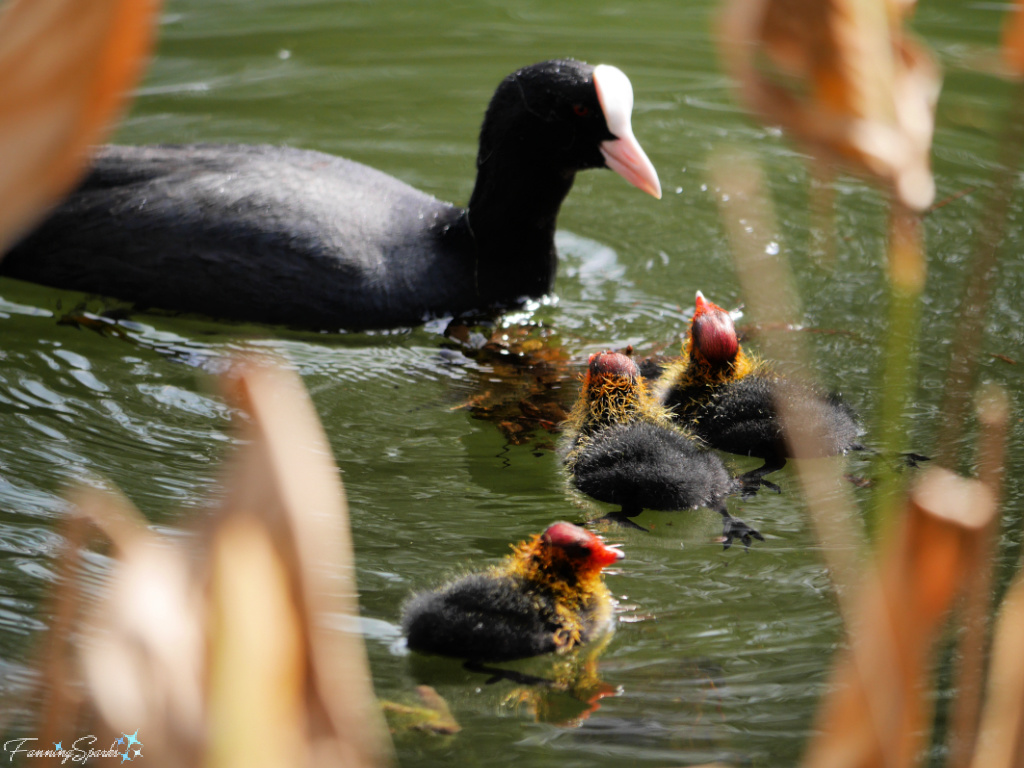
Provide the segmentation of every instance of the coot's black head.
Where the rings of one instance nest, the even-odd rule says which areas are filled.
[[[729,363],[736,359],[739,349],[738,338],[732,318],[729,312],[705,299],[699,290],[696,294],[696,306],[690,329],[690,345],[691,355],[702,358],[713,365],[719,365]]]
[[[482,167],[498,158],[549,168],[568,176],[585,169],[608,167],[642,190],[660,199],[660,184],[655,170],[632,133],[631,122],[633,95],[630,81],[619,69],[608,65],[595,66],[569,59],[542,62],[517,70],[502,81],[489,105],[481,131],[478,167]]]

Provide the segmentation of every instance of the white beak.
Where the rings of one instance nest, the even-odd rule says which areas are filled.
[[[638,188],[657,198],[661,199],[661,190],[657,172],[633,134],[631,124],[631,116],[633,105],[633,93],[631,83],[622,71],[610,65],[599,65],[594,69],[593,78],[599,101],[609,130],[616,138],[601,143],[600,150],[608,167]]]

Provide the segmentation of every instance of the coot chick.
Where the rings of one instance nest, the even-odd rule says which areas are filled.
[[[762,534],[729,514],[725,502],[726,497],[742,488],[716,455],[704,449],[692,435],[672,423],[671,413],[652,398],[637,367],[629,357],[618,353],[606,352],[591,356],[580,395],[565,425],[560,452],[571,483],[577,490],[600,501],[620,505],[621,510],[605,517],[621,524],[640,527],[628,520],[646,510],[682,510],[706,507],[722,514],[725,549],[738,537],[748,547],[752,537],[763,541]]]
[[[417,325],[432,317],[503,309],[550,292],[556,272],[555,219],[578,171],[607,166],[644,191],[660,198],[658,177],[630,128],[633,96],[630,80],[616,67],[558,59],[522,68],[502,80],[488,108],[481,129],[475,188],[466,209],[442,202],[381,172],[355,162],[313,151],[253,145],[109,146],[97,151],[89,177],[49,218],[0,261],[0,273],[37,283],[125,299],[139,306],[317,330],[376,329]]]
[[[820,427],[822,455],[835,455],[865,448],[858,441],[861,430],[854,412],[837,395],[777,374],[769,364],[745,353],[739,343],[732,317],[727,311],[708,301],[699,290],[696,295],[696,308],[683,349],[682,357],[665,365],[653,389],[658,402],[671,409],[675,419],[713,447],[727,452],[762,458],[765,464],[743,476],[745,480],[754,481],[778,491],[778,487],[762,476],[782,468],[792,454],[784,439],[777,403],[783,401],[797,402]]]
[[[484,572],[467,575],[442,588],[414,595],[404,608],[402,622],[410,650],[482,662],[506,661],[554,652],[566,652],[612,628],[612,598],[602,579],[602,569],[624,557],[622,552],[604,544],[596,535],[569,523],[559,521],[543,532],[513,546],[513,553],[500,564]]]

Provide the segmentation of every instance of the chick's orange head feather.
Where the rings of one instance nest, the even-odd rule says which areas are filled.
[[[542,535],[541,540],[551,547],[559,549],[568,557],[580,560],[582,565],[601,568],[616,562],[624,557],[624,552],[607,545],[598,537],[589,531],[567,522],[561,522],[551,525]]]
[[[696,295],[696,307],[690,329],[691,343],[691,350],[712,363],[723,363],[732,361],[740,350],[733,320],[727,311],[705,299],[699,290]]]

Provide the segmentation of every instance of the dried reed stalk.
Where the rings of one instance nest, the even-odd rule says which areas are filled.
[[[802,764],[808,768],[908,768],[918,763],[931,721],[931,699],[926,694],[933,648],[944,616],[968,575],[983,565],[978,559],[995,513],[995,500],[989,488],[981,482],[964,479],[937,467],[923,474],[910,494],[899,524],[880,555],[879,578],[867,580],[860,594],[856,622],[851,633],[851,650],[843,653],[834,671],[831,690],[818,713],[818,735],[812,739]]]
[[[306,686],[306,706],[319,737],[312,742],[311,764],[349,766],[356,768],[382,765],[392,760],[386,730],[375,701],[365,649],[360,634],[327,629],[318,617],[333,615],[357,619],[358,609],[354,560],[345,497],[328,442],[311,402],[297,377],[277,366],[243,363],[225,383],[230,399],[250,416],[240,434],[252,447],[238,454],[226,481],[225,515],[251,515],[263,524],[275,543],[294,584],[293,600],[304,621],[304,654],[311,674]],[[324,572],[331,567],[330,579]]]
[[[721,205],[745,299],[752,315],[760,322],[787,326],[795,323],[798,301],[786,258],[772,255],[777,249],[768,247],[769,233],[776,231],[763,186],[759,162],[746,152],[713,157],[709,170],[723,201]],[[838,606],[848,632],[852,632],[859,612],[854,601],[860,590],[880,591],[876,570],[863,564],[861,554],[865,550],[862,531],[856,524],[855,506],[835,461],[816,459],[793,460],[815,536],[834,586]],[[820,429],[814,414],[806,413],[799,403],[777,402],[790,453],[803,456],[819,454]],[[851,666],[869,675],[872,669],[883,669],[889,677],[896,674],[899,664],[893,653],[884,653],[888,646],[883,643],[875,654],[851,639]],[[802,370],[812,370],[800,340],[794,334],[787,338],[764,338],[766,356],[796,362]],[[865,700],[865,714],[880,733],[888,714],[871,699]],[[893,637],[893,629],[884,624],[877,628],[886,639]],[[894,765],[883,760],[879,766]]]
[[[100,142],[113,127],[130,91],[142,73],[151,46],[159,0],[8,0],[0,10],[0,72],[4,72],[0,91],[0,256],[73,186],[85,167],[90,146]]]
[[[930,698],[926,696],[930,658],[942,617],[963,583],[969,585],[959,687],[962,695],[954,710],[952,765],[961,768],[972,755],[983,667],[984,627],[991,584],[991,564],[1006,417],[993,405],[983,412],[982,481],[966,481],[938,468],[926,474],[905,502],[901,479],[889,468],[876,494],[874,522],[885,547],[878,571],[869,563],[860,571],[854,557],[830,553],[828,536],[852,528],[851,504],[829,497],[823,475],[805,474],[807,462],[796,462],[816,532],[835,580],[851,643],[834,672],[835,685],[819,716],[821,734],[813,740],[803,762],[809,768],[903,768],[917,763],[930,726]],[[906,37],[899,25],[914,2],[874,0],[727,0],[723,14],[723,55],[748,105],[804,142],[819,163],[830,159],[889,185],[894,194],[889,237],[890,323],[880,435],[883,448],[895,452],[903,435],[903,413],[914,379],[913,354],[926,267],[917,210],[925,209],[935,189],[927,166],[939,73],[926,49]],[[966,292],[947,390],[940,461],[954,468],[957,442],[970,397],[988,297],[995,272],[995,256],[1010,194],[1005,181],[1013,177],[1024,135],[1024,86],[1014,105],[996,203],[989,207]],[[772,227],[756,164],[748,157],[738,161],[715,160],[711,172],[728,205],[722,207],[748,304],[760,321],[786,322],[783,307],[796,307],[785,265],[773,264],[764,247]],[[1024,768],[1024,665],[1019,652],[1024,626],[1024,578],[1019,577],[1001,617],[979,749],[972,766]],[[1004,39],[1004,55],[1015,76],[1024,77],[1024,0],[1020,0]],[[789,443],[810,446],[816,438],[803,413],[779,404]],[[856,609],[843,593],[860,581]],[[795,339],[786,359],[803,360]]]
[[[935,110],[941,79],[938,67],[930,52],[903,29],[903,21],[915,3],[897,0],[727,0],[722,4],[720,46],[724,66],[736,82],[740,97],[750,109],[768,123],[780,125],[821,160],[826,160],[884,183],[902,204],[914,210],[925,210],[935,195],[929,160]]]
[[[949,368],[940,411],[942,415],[935,459],[942,465],[956,471],[960,458],[958,451],[973,393],[990,297],[999,271],[999,253],[1005,237],[1013,191],[1017,181],[1024,139],[1024,83],[1018,83],[1014,89],[1004,132],[999,143],[998,162],[993,186],[986,200],[966,273],[963,293],[958,307]],[[1019,55],[1024,57],[1024,39],[1016,38],[1021,48]]]
[[[81,647],[86,703],[107,734],[137,730],[145,744],[147,762],[164,768],[203,765],[215,767],[301,765],[378,768],[392,762],[390,744],[372,690],[367,659],[360,634],[327,628],[324,616],[357,617],[356,589],[346,504],[338,473],[317,416],[297,377],[262,360],[237,364],[225,382],[229,398],[246,416],[237,420],[241,444],[228,464],[223,501],[193,535],[168,540],[152,532],[127,500],[106,492],[85,489],[74,496],[80,516],[93,522],[115,545],[115,565],[108,596],[98,605],[84,633],[88,638]],[[44,732],[69,728],[51,705]],[[69,668],[66,651],[53,652],[47,671]],[[65,606],[75,574],[68,572],[56,604]],[[61,620],[55,638],[68,634]]]
[[[1004,598],[996,626],[991,663],[977,747],[971,764],[972,768],[1024,768],[1024,656],[1021,652],[1021,644],[1024,637],[1024,573],[1018,573]]]
[[[61,740],[62,726],[77,719],[80,698],[70,686],[64,684],[72,675],[71,648],[71,634],[73,627],[77,624],[81,592],[77,576],[78,556],[86,540],[88,527],[84,517],[76,515],[69,517],[61,530],[63,541],[55,583],[57,587],[51,592],[45,606],[44,613],[52,617],[38,665],[40,686],[47,686],[40,709],[39,722],[40,738],[43,744],[54,743]]]
[[[1000,516],[998,512],[1002,491],[1002,478],[1004,469],[1009,405],[1005,392],[990,385],[979,399],[978,413],[982,428],[979,455],[979,480],[989,488],[995,501],[996,513],[984,534],[978,538],[979,552],[974,556],[979,567],[967,575],[964,588],[964,603],[961,614],[964,630],[957,644],[955,683],[956,696],[952,704],[947,744],[949,749],[948,768],[968,768],[976,747],[986,663],[988,619],[992,612],[992,583]]]
[[[709,173],[721,200],[720,205],[747,308],[758,323],[773,327],[790,327],[798,323],[796,308],[799,304],[786,258],[775,254],[776,249],[768,246],[776,229],[757,159],[746,152],[716,154],[709,162]],[[859,553],[864,538],[856,522],[855,505],[841,475],[839,464],[833,461],[795,459],[793,463],[805,497],[813,528],[835,586],[841,612],[847,619],[851,616],[848,600],[860,578]],[[822,455],[828,452],[818,449],[821,437],[816,420],[802,413],[798,403],[782,401],[778,404],[792,455]],[[790,361],[805,371],[814,369],[796,335],[765,335],[762,345],[766,358]]]

